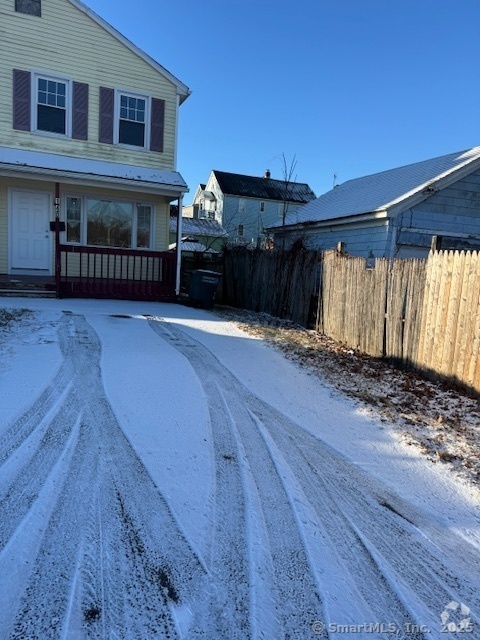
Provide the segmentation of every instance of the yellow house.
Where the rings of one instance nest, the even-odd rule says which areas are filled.
[[[190,93],[186,86],[79,0],[7,0],[0,4],[0,229],[0,274],[56,277],[58,295],[96,295],[171,298],[175,266],[169,251],[169,204],[176,199],[181,210],[183,194],[189,189],[176,169],[178,108]]]

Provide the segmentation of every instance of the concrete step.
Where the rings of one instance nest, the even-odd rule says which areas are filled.
[[[19,288],[17,289],[0,289],[0,297],[27,297],[50,298],[56,298],[56,292],[43,289],[25,289]]]

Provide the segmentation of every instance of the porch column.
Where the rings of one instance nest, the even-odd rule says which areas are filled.
[[[56,297],[60,297],[61,281],[61,266],[60,243],[60,183],[56,182],[55,185],[55,201],[54,205],[55,209],[55,275]]]
[[[181,267],[182,259],[181,252],[182,224],[182,211],[183,195],[180,195],[178,199],[178,209],[177,224],[176,247],[176,256],[177,260],[176,271],[176,294],[178,297],[180,293],[181,277]]]

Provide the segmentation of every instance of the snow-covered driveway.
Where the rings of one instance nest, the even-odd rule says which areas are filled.
[[[173,305],[128,302],[13,300],[0,300],[0,308],[30,308],[0,332],[0,639],[107,638],[303,639],[310,638],[480,638],[480,517],[477,494],[394,439],[387,430],[358,412],[352,404],[265,345],[212,314]]]

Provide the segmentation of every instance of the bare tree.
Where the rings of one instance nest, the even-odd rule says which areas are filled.
[[[284,153],[282,153],[282,171],[284,182],[284,192],[282,212],[282,228],[284,227],[290,203],[292,199],[293,187],[296,181],[297,177],[295,173],[297,162],[295,153],[289,165]],[[285,247],[285,235],[282,231],[282,251]]]

